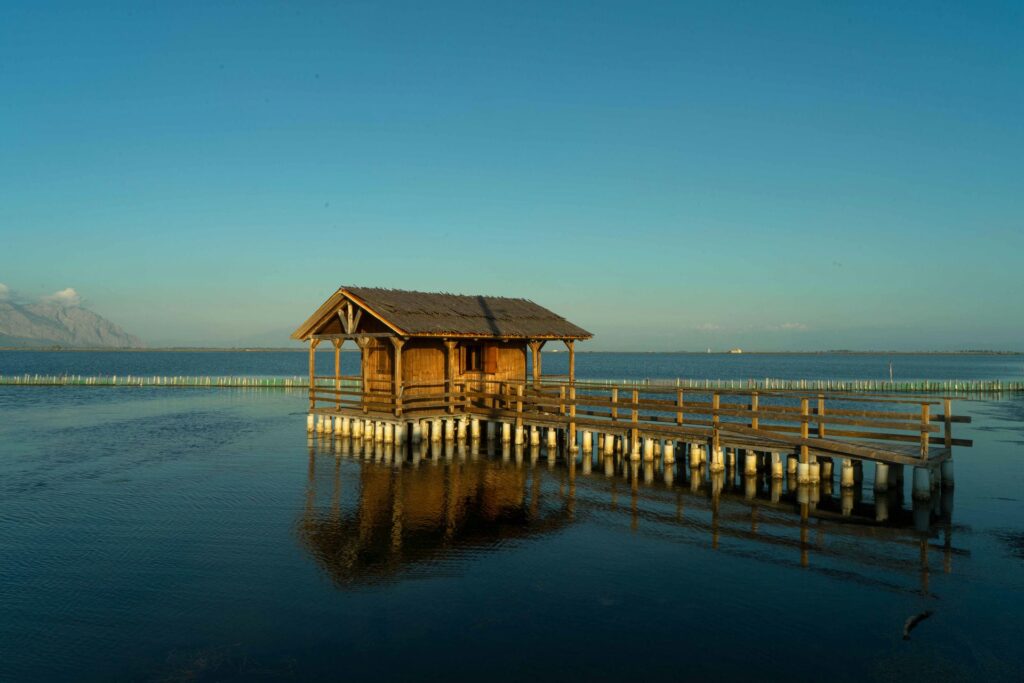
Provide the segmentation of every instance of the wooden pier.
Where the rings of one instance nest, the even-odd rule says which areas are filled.
[[[591,337],[590,333],[535,303],[521,299],[429,293],[344,286],[332,294],[291,336],[309,343],[309,431],[403,445],[407,442],[467,440],[482,438],[520,445],[564,444],[569,451],[596,449],[645,461],[660,457],[673,464],[676,454],[707,463],[711,471],[724,471],[727,460],[772,457],[773,476],[783,476],[782,455],[794,455],[792,467],[800,484],[815,482],[840,459],[845,483],[854,461],[871,461],[887,477],[890,466],[898,478],[903,466],[914,466],[914,494],[926,498],[940,479],[952,483],[952,447],[973,445],[969,440],[953,438],[953,425],[971,418],[952,415],[951,399],[881,397],[844,391],[632,385],[580,381],[575,375],[575,344]],[[557,376],[543,374],[543,347],[559,340],[568,350],[568,374]],[[361,352],[360,376],[341,375],[341,346],[351,339]],[[325,341],[334,345],[334,373],[327,375],[316,373],[316,347]]]

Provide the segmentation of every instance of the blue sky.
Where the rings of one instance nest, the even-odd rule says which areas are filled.
[[[595,332],[594,350],[813,349],[1024,349],[1024,87],[1024,7],[1019,3],[529,3],[164,3],[160,5],[5,1],[0,12],[0,284],[25,301],[72,287],[87,305],[153,344],[285,344],[287,334],[341,283],[529,297]]]

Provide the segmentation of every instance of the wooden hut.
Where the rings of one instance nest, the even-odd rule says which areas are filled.
[[[337,409],[358,407],[364,412],[387,412],[399,416],[414,409],[419,411],[444,410],[451,413],[457,405],[455,392],[487,392],[500,383],[523,384],[527,378],[527,352],[532,354],[532,380],[539,385],[542,373],[542,350],[547,341],[563,341],[569,353],[568,380],[575,380],[575,343],[593,335],[542,306],[525,299],[476,295],[472,296],[349,286],[339,288],[293,333],[292,338],[310,342],[309,363],[311,410],[318,400],[334,403]],[[361,352],[360,375],[352,377],[341,376],[340,351],[345,340],[354,340]],[[315,366],[317,345],[327,341],[334,346],[334,375],[318,375]],[[358,403],[354,405],[353,389],[359,390]]]

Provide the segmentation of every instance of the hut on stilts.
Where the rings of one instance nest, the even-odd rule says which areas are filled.
[[[854,486],[853,463],[867,460],[877,463],[877,486],[888,486],[888,467],[915,467],[914,494],[927,497],[935,482],[952,483],[952,446],[971,446],[970,440],[952,438],[952,424],[970,419],[952,415],[950,398],[943,398],[941,414],[932,409],[941,402],[928,398],[904,400],[846,393],[709,388],[703,391],[674,387],[627,387],[576,380],[575,343],[592,338],[589,332],[544,307],[524,299],[345,286],[334,292],[291,336],[309,343],[309,431],[393,443],[479,438],[482,423],[488,440],[500,437],[503,443],[539,445],[544,429],[549,453],[561,448],[674,464],[677,448],[693,466],[707,466],[712,473],[741,464],[748,475],[762,468],[774,478],[794,473],[800,485],[831,477],[833,458],[842,458],[842,486]],[[563,342],[569,354],[566,375],[543,375],[542,350],[548,342]],[[348,339],[361,351],[358,375],[342,375],[340,351]],[[317,374],[316,348],[325,341],[333,345],[333,374]]]

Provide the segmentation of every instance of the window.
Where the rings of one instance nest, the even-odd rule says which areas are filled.
[[[483,346],[478,343],[468,343],[462,345],[461,351],[462,363],[462,372],[480,372],[483,368]]]

